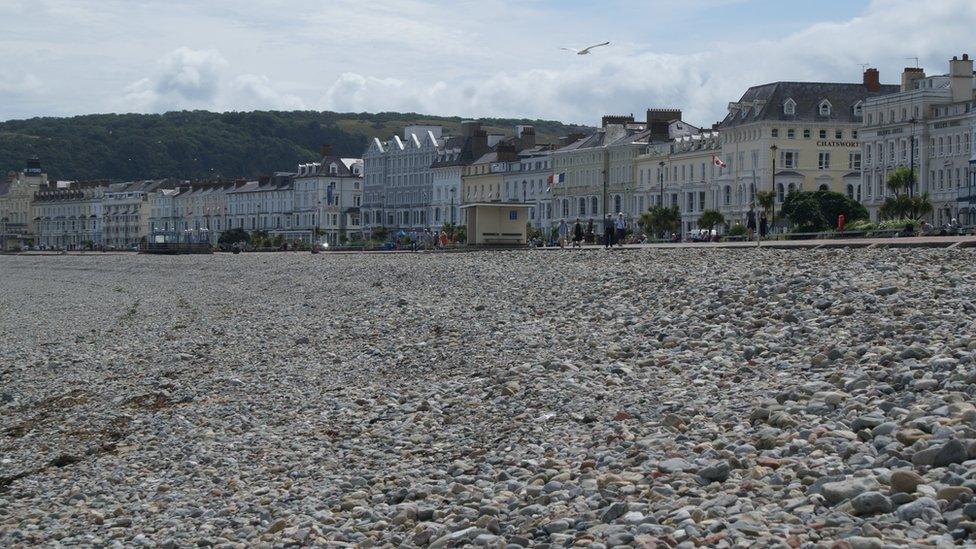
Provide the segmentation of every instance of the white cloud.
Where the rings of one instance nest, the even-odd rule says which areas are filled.
[[[852,1],[829,12],[845,14],[827,22],[812,10],[791,7],[740,18],[730,25],[720,19],[757,8],[750,0],[691,0],[644,3],[621,0],[571,5],[555,0],[458,0],[449,6],[433,0],[280,0],[242,4],[233,0],[32,0],[11,0],[0,4],[0,50],[14,52],[2,62],[7,75],[34,74],[46,90],[0,103],[0,119],[16,115],[123,110],[150,112],[189,108],[221,110],[310,108],[349,111],[399,110],[462,116],[526,116],[595,124],[603,113],[642,113],[646,107],[681,107],[689,121],[707,125],[723,117],[726,103],[738,98],[749,86],[779,80],[859,81],[861,63],[868,62],[881,69],[883,81],[896,82],[907,57],[918,56],[929,71],[944,72],[947,58],[968,48],[976,21],[976,3],[971,0],[874,0],[865,6]],[[614,44],[583,58],[559,51],[559,47],[610,39]]]
[[[267,76],[251,74],[229,75],[229,63],[218,50],[195,50],[182,46],[159,59],[155,74],[132,83],[124,89],[124,104],[129,108],[142,112],[156,112],[185,109],[247,110],[264,109],[289,110],[306,108],[302,99],[294,95],[279,92]]]

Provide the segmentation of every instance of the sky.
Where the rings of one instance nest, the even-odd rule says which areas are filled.
[[[899,83],[902,68],[918,62],[931,74],[947,72],[947,59],[965,52],[976,55],[976,0],[448,0],[0,0],[0,120],[113,112],[155,113],[187,109],[242,111],[259,109],[358,112],[404,111],[467,117],[525,117],[595,125],[603,114],[642,114],[646,108],[680,108],[690,124],[709,125],[723,118],[728,102],[737,100],[749,86],[781,80],[860,82],[863,62],[880,70],[883,83]],[[613,43],[584,57],[561,49],[605,41]]]

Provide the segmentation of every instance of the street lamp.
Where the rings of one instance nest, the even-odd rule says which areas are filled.
[[[775,180],[776,172],[776,156],[778,149],[777,145],[774,144],[770,146],[772,166],[771,175],[772,193],[773,193],[771,226],[775,226],[775,203],[778,196]]]
[[[912,130],[910,138],[910,169],[908,191],[909,197],[913,196],[914,184],[915,153],[915,133],[917,121],[915,117],[912,117],[909,121],[912,125]]]
[[[664,198],[664,172],[665,162],[660,160],[659,165],[659,175],[660,191],[659,202],[658,206],[663,208]]]
[[[455,197],[456,189],[452,187],[450,190],[451,198],[451,220],[452,230],[455,223]]]

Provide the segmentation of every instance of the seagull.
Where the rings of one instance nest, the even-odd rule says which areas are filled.
[[[606,46],[610,45],[610,42],[606,42],[602,43],[589,46],[581,50],[579,50],[572,48],[559,48],[566,51],[570,51],[575,53],[578,55],[588,55],[591,50],[599,47]]]

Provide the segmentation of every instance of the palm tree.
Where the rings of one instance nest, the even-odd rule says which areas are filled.
[[[706,210],[702,212],[698,222],[699,227],[703,229],[710,230],[717,225],[721,225],[725,223],[725,218],[718,210]]]
[[[771,224],[775,224],[775,191],[771,190],[769,191],[758,191],[756,194],[756,199],[760,206],[766,211],[770,213],[770,220]]]
[[[896,198],[899,198],[910,189],[913,178],[913,172],[909,168],[903,167],[899,167],[888,174],[886,185],[889,190],[894,194]]]

